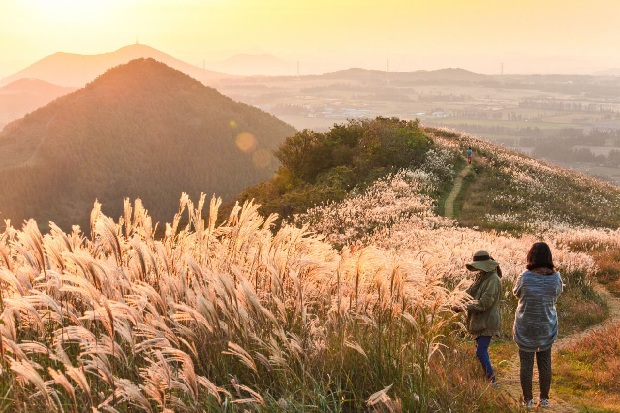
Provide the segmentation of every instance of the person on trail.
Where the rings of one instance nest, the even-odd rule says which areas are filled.
[[[492,337],[499,335],[501,320],[499,304],[501,295],[501,283],[500,278],[502,274],[498,263],[491,257],[487,251],[481,250],[474,253],[472,262],[465,265],[468,270],[477,272],[474,283],[465,291],[474,299],[466,304],[467,316],[467,328],[469,333],[475,337],[477,345],[476,354],[484,371],[486,379],[490,381],[493,385],[497,386],[496,379],[488,351],[489,345]]]
[[[468,147],[467,152],[468,165],[469,164],[471,164],[472,159],[473,151],[471,147]]]
[[[552,375],[551,364],[551,348],[558,334],[558,320],[555,304],[563,289],[563,283],[559,272],[557,272],[553,263],[551,250],[545,242],[538,242],[533,244],[527,254],[527,260],[526,271],[519,276],[512,292],[518,299],[513,329],[513,338],[519,348],[520,370],[520,380],[523,396],[523,404],[527,409],[534,407],[532,388],[534,358],[535,356],[539,374],[540,392],[539,407],[549,407],[549,393]]]

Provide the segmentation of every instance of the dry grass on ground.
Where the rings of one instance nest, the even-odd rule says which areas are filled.
[[[616,322],[603,329],[592,332],[577,340],[558,352],[555,362],[555,382],[559,392],[564,397],[571,400],[577,405],[583,406],[586,400],[588,412],[620,412],[620,363],[620,322]]]

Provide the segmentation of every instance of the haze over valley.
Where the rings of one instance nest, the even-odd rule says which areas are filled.
[[[15,413],[251,412],[366,413],[516,413],[536,404],[550,413],[620,412],[620,71],[618,1],[394,0],[0,0],[0,259],[0,410]],[[532,341],[545,329],[545,350],[513,339],[513,326],[542,303],[549,320],[535,319]],[[554,282],[531,299],[530,281],[541,285]],[[535,347],[539,373],[528,377]]]
[[[0,123],[1,127],[50,101],[91,81],[105,70],[138,57],[151,57],[183,72],[239,102],[250,104],[276,116],[299,130],[306,129],[325,131],[333,125],[351,119],[381,116],[420,120],[423,125],[453,128],[615,183],[620,184],[620,78],[611,71],[588,75],[485,75],[457,68],[448,68],[430,71],[399,72],[353,68],[319,75],[279,76],[230,74],[192,65],[147,45],[133,44],[99,55],[82,55],[55,53],[0,81]],[[283,65],[283,60],[263,55],[239,55],[237,59],[228,60],[226,68],[232,72],[243,73],[268,62]]]

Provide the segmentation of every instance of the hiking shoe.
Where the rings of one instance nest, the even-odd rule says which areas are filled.
[[[496,388],[494,389],[498,389],[500,388],[500,384],[498,382],[494,381],[490,383],[491,387]]]
[[[526,409],[530,409],[534,407],[534,403],[533,399],[532,399],[528,401],[523,403],[523,405]]]
[[[549,400],[544,398],[542,398],[539,400],[538,407],[542,407],[544,408],[549,407]]]

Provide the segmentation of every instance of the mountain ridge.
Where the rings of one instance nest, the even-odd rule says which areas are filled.
[[[12,121],[21,117],[35,109],[42,106],[59,97],[67,94],[75,90],[75,88],[64,87],[53,84],[37,79],[20,78],[0,88],[0,132],[4,126]]]
[[[0,193],[7,194],[0,202],[0,210],[5,218],[21,220],[33,217],[39,222],[54,221],[64,227],[73,223],[86,224],[89,217],[73,213],[98,200],[115,215],[120,212],[123,197],[138,198],[155,205],[153,215],[160,220],[177,205],[179,193],[186,192],[196,196],[201,192],[215,193],[228,200],[249,185],[270,176],[276,164],[269,153],[295,129],[255,107],[236,102],[183,73],[152,59],[138,59],[111,69],[84,87],[51,103],[8,125],[0,135],[1,170]]]
[[[197,79],[207,83],[234,77],[230,75],[213,71],[205,70],[173,57],[168,54],[146,45],[134,44],[121,47],[115,51],[92,55],[86,55],[63,52],[56,52],[5,78],[0,80],[0,86],[21,78],[37,78],[60,86],[81,87],[109,69],[138,58],[153,58],[160,61]]]

